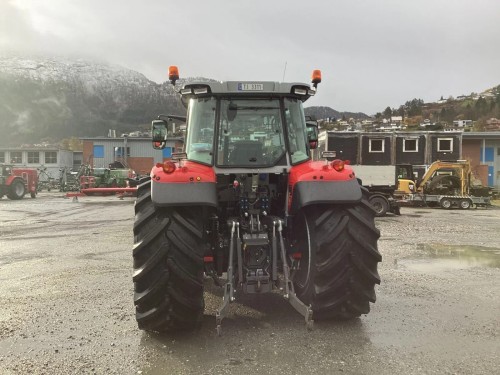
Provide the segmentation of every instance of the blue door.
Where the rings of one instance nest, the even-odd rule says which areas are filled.
[[[488,166],[488,186],[494,186],[494,167],[492,166]]]
[[[172,147],[167,147],[162,150],[162,154],[163,158],[168,158],[172,157]]]
[[[484,161],[483,158],[483,149],[481,146],[480,151],[480,161],[484,163],[485,162],[493,162],[494,160],[494,148],[492,147],[486,147],[484,151]]]

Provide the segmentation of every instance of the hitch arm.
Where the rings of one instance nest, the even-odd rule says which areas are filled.
[[[227,272],[227,281],[224,287],[224,293],[222,305],[216,313],[216,328],[217,334],[219,337],[222,333],[221,323],[223,319],[227,316],[229,304],[235,300],[234,294],[235,292],[235,286],[233,270],[234,257],[235,245],[235,239],[236,235],[239,239],[239,223],[233,219],[232,221],[228,223],[231,227],[231,236],[229,250],[229,262]],[[238,249],[238,256],[240,256],[241,244],[240,245],[240,249]]]
[[[299,299],[295,293],[293,283],[290,279],[290,270],[286,258],[285,248],[282,233],[282,220],[278,219],[275,223],[277,227],[278,231],[279,240],[281,251],[281,256],[283,264],[283,272],[285,280],[285,297],[296,311],[300,313],[305,319],[306,326],[308,330],[312,330],[314,322],[313,317],[313,312],[311,306],[307,306]]]

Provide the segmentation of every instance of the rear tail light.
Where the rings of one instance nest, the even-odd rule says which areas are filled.
[[[331,164],[332,168],[336,170],[338,172],[340,172],[344,170],[345,165],[344,161],[343,161],[339,159],[334,159]]]
[[[176,169],[176,166],[174,162],[167,160],[169,161],[165,161],[162,166],[164,172],[168,174],[169,174],[173,173]]]

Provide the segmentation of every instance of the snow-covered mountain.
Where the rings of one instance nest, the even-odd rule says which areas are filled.
[[[151,120],[161,113],[183,115],[185,111],[172,85],[167,82],[159,84],[147,79],[143,74],[115,65],[79,59],[36,57],[0,56],[0,146],[16,146],[22,143],[35,143],[45,139],[56,142],[62,138],[88,136],[105,136],[109,129],[114,129],[118,134],[137,130],[141,127],[148,128]],[[314,116],[319,119],[330,117],[341,118],[344,113],[340,113],[328,107],[306,107],[306,114]],[[209,79],[197,77],[179,81],[179,85],[187,81]]]
[[[0,133],[0,144],[13,146],[21,143],[29,143],[46,138],[59,139],[72,136],[94,136],[105,135],[110,128],[123,132],[137,129],[141,125],[146,125],[159,113],[183,114],[184,110],[175,93],[172,86],[166,83],[158,84],[149,80],[142,74],[119,66],[81,60],[44,58],[0,57]]]
[[[51,82],[66,82],[76,84],[84,82],[87,88],[91,89],[105,85],[111,85],[115,82],[120,81],[127,81],[133,84],[143,87],[148,87],[152,82],[138,72],[126,69],[120,66],[81,60],[74,60],[50,58],[44,58],[32,59],[16,57],[0,58],[0,72],[21,78],[28,78],[32,80],[46,83]]]

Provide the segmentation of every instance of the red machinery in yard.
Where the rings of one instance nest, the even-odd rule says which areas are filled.
[[[37,196],[38,175],[36,169],[26,168],[16,168],[10,165],[4,165],[0,165],[0,198],[7,194],[8,199],[17,200],[22,199],[28,191],[33,199]]]

